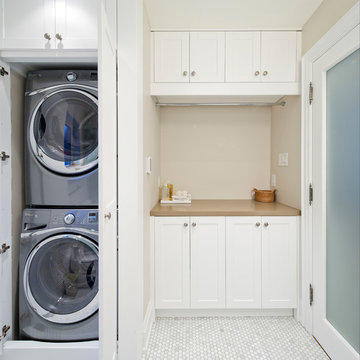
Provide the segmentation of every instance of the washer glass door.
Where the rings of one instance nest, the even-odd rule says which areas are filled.
[[[74,89],[60,89],[44,97],[37,106],[34,111],[30,122],[29,135],[30,146],[34,154],[39,161],[50,170],[58,173],[71,175],[88,171],[97,165],[98,153],[98,106],[96,97],[82,90]]]
[[[63,234],[50,237],[37,245],[29,255],[24,270],[24,285],[25,293],[28,303],[38,315],[47,320],[56,323],[74,323],[86,319],[98,310],[98,249],[96,244],[83,236],[71,234]]]

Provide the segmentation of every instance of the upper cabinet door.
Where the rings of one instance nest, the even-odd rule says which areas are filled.
[[[55,28],[56,46],[57,49],[97,49],[97,0],[56,0],[56,30]]]
[[[191,217],[191,308],[225,308],[225,217]]]
[[[1,14],[3,21],[0,30],[0,49],[55,49],[55,0],[0,0],[3,13]]]
[[[225,82],[225,32],[190,32],[190,82]]]
[[[261,32],[261,76],[263,82],[296,82],[297,57],[297,40],[295,31],[285,32],[287,31],[281,31],[277,32]]]
[[[154,82],[169,82],[178,83],[189,82],[189,32],[156,32],[154,35]]]
[[[261,70],[260,65],[260,32],[226,32],[226,82],[260,82],[261,78],[260,73]]]

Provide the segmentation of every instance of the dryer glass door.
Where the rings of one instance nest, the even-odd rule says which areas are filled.
[[[60,89],[44,97],[35,109],[30,122],[29,137],[30,145],[34,154],[39,161],[50,170],[58,173],[72,175],[82,173],[90,170],[96,166],[98,157],[98,106],[96,97],[82,90],[74,89]]]
[[[30,305],[39,315],[50,322],[68,324],[83,320],[95,313],[98,309],[98,248],[92,241],[82,236],[71,234],[63,234],[48,238],[34,248],[27,260],[24,271],[24,286],[27,299]]]

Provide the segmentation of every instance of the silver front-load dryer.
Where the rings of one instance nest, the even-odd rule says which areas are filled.
[[[22,230],[20,246],[19,279],[19,326],[21,339],[32,339],[44,341],[73,341],[92,340],[98,338],[98,288],[99,281],[98,274],[98,211],[93,209],[25,209],[23,213]]]
[[[25,100],[25,120],[26,198],[27,205],[33,207],[93,207],[98,206],[98,110],[97,70],[45,70],[29,72],[27,78]]]

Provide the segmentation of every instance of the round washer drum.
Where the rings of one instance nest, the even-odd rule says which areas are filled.
[[[85,91],[70,88],[55,91],[45,96],[39,103],[34,110],[30,120],[28,133],[30,146],[33,153],[40,163],[48,169],[54,172],[66,175],[74,175],[84,173],[96,167],[98,162],[98,102],[96,97]]]
[[[83,236],[72,234],[59,234],[44,240],[33,249],[27,258],[24,269],[23,280],[25,295],[30,306],[39,316],[48,321],[61,324],[69,324],[79,322],[93,315],[98,309],[98,247],[94,242]]]

